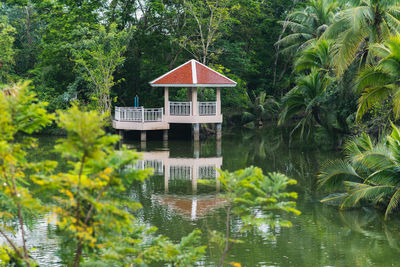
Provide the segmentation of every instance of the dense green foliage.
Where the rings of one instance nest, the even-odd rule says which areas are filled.
[[[1,49],[0,56],[0,70],[1,68],[0,77],[0,83],[4,83],[5,81],[10,79],[9,74],[10,76],[10,71],[14,62],[14,54],[15,52],[13,48],[14,39],[13,34],[15,30],[8,22],[7,18],[3,16],[0,16],[0,45]]]
[[[134,212],[141,207],[140,203],[133,201],[125,194],[126,188],[136,181],[143,181],[151,171],[147,170],[141,171],[128,167],[140,156],[135,152],[124,149],[118,150],[114,148],[119,136],[106,134],[103,128],[106,120],[95,111],[82,111],[75,105],[66,111],[58,113],[57,122],[68,134],[66,138],[60,140],[55,149],[68,164],[65,170],[60,172],[57,168],[57,161],[33,162],[27,159],[27,154],[36,144],[36,139],[25,135],[37,132],[55,118],[45,110],[46,103],[38,102],[37,96],[28,88],[27,84],[18,84],[12,87],[5,87],[0,92],[0,234],[5,243],[0,248],[0,266],[37,266],[30,254],[25,233],[34,217],[49,215],[55,222],[62,241],[59,248],[68,256],[62,260],[69,266],[80,266],[81,263],[105,266],[146,266],[150,263],[169,263],[175,266],[192,266],[204,253],[205,247],[199,246],[200,232],[196,230],[176,244],[161,236],[155,234],[156,229],[144,225],[135,219]],[[19,242],[12,236],[17,233]]]
[[[393,125],[393,132],[385,138],[382,142],[374,143],[368,135],[364,134],[347,142],[345,147],[346,159],[328,162],[323,168],[319,177],[321,186],[334,190],[341,190],[345,189],[345,193],[329,196],[322,201],[340,200],[340,207],[343,208],[355,207],[361,203],[370,204],[385,209],[385,219],[391,213],[399,209],[400,191],[399,169],[400,163],[400,129]]]
[[[0,92],[0,236],[7,241],[10,250],[4,247],[0,249],[0,265],[3,262],[13,262],[16,264],[25,264],[22,266],[35,266],[34,262],[29,256],[29,252],[26,245],[25,232],[27,224],[27,218],[43,212],[44,210],[39,199],[36,198],[30,188],[26,186],[29,182],[28,172],[38,172],[38,168],[44,173],[48,168],[47,163],[35,163],[27,160],[27,151],[37,145],[35,138],[19,135],[24,134],[31,134],[37,132],[52,121],[53,116],[47,113],[45,108],[46,103],[37,103],[37,96],[28,89],[27,83],[4,88]],[[10,233],[14,233],[19,230],[20,233],[18,237],[22,248],[19,248],[16,242],[12,241]]]
[[[142,207],[140,203],[132,200],[126,190],[136,182],[143,182],[151,173],[151,169],[139,170],[131,167],[139,157],[139,154],[124,147],[116,151],[115,146],[120,137],[106,133],[107,113],[100,115],[97,110],[88,111],[80,109],[76,103],[66,110],[59,110],[56,117],[45,110],[47,103],[38,101],[36,94],[25,83],[12,86],[5,86],[0,92],[0,234],[6,243],[0,247],[0,266],[38,266],[30,254],[25,233],[33,220],[39,216],[48,216],[56,225],[60,241],[59,247],[64,265],[77,267],[83,264],[105,266],[147,266],[151,264],[169,264],[173,266],[193,266],[204,255],[205,247],[200,245],[200,231],[196,230],[184,238],[177,244],[155,234],[156,229],[146,225],[135,218],[135,212]],[[298,194],[285,192],[287,185],[294,184],[295,180],[288,179],[285,175],[274,173],[263,176],[261,169],[252,167],[235,173],[221,172],[220,181],[225,193],[221,196],[227,201],[227,232],[230,232],[229,219],[231,214],[240,217],[244,224],[241,230],[246,231],[251,226],[269,225],[289,226],[290,222],[281,220],[274,212],[281,211],[299,214],[295,207],[295,202],[286,199],[296,198]],[[67,133],[66,137],[59,140],[53,149],[66,163],[60,170],[56,161],[33,162],[27,159],[27,154],[36,144],[36,139],[25,135],[37,132],[54,120]],[[227,241],[221,261],[221,266],[230,247],[231,239],[227,234]],[[17,233],[23,247],[18,247],[12,233]],[[223,235],[214,233],[217,239]]]
[[[396,84],[398,73],[396,59],[397,39],[396,35],[400,28],[400,3],[396,1],[380,1],[374,0],[352,1],[329,0],[325,1],[310,0],[304,3],[289,14],[287,20],[282,23],[291,31],[278,41],[282,53],[293,57],[293,72],[296,77],[294,81],[295,85],[282,99],[282,110],[279,123],[282,124],[291,119],[297,120],[292,133],[299,133],[302,139],[315,140],[330,140],[333,146],[340,145],[343,136],[356,132],[360,129],[367,131],[377,137],[387,125],[388,119],[396,120],[398,116],[397,88]],[[393,102],[393,113],[390,107],[390,102]]]
[[[346,192],[326,199],[326,201],[341,200],[341,208],[358,206],[361,202],[385,207],[387,215],[397,209],[398,197],[397,172],[398,164],[396,157],[398,142],[398,129],[394,127],[393,133],[376,144],[372,141],[384,137],[391,121],[398,122],[400,111],[399,83],[400,67],[399,42],[400,18],[400,2],[396,0],[381,1],[377,0],[309,0],[297,6],[283,22],[283,30],[289,29],[288,33],[277,41],[276,45],[280,47],[280,53],[291,59],[295,85],[281,98],[282,109],[279,117],[278,126],[295,119],[291,134],[305,140],[335,147],[340,147],[342,139],[350,135],[362,135],[350,141],[345,145],[346,161],[329,162],[323,169],[320,178],[321,184]]]
[[[3,1],[0,7],[1,61],[1,78],[3,82],[11,82],[23,78],[31,79],[40,100],[49,102],[48,110],[66,109],[73,99],[109,115],[113,106],[132,106],[134,96],[138,94],[144,107],[163,106],[163,91],[150,87],[148,82],[191,58],[205,63],[238,82],[238,87],[222,90],[222,102],[226,123],[258,128],[281,113],[279,124],[295,121],[292,134],[313,141],[329,140],[331,148],[340,145],[343,136],[363,129],[376,136],[387,124],[387,119],[397,120],[397,109],[391,112],[390,99],[394,95],[393,103],[396,108],[396,74],[394,42],[400,27],[399,1],[355,0],[316,0],[302,1],[290,0],[278,1],[236,0],[232,1],[218,0],[148,0],[144,1],[126,0],[45,1],[10,1]],[[213,100],[215,93],[213,89],[199,90],[200,100]],[[170,97],[174,100],[184,100],[183,90],[172,90]],[[321,80],[320,84],[310,84],[316,78]]]
[[[209,65],[238,82],[238,87],[222,91],[222,102],[226,114],[237,113],[247,107],[246,93],[265,91],[267,95],[278,97],[280,93],[274,87],[285,88],[287,83],[287,75],[283,75],[273,86],[274,45],[281,31],[279,21],[284,19],[286,10],[293,0],[275,0],[271,1],[241,0],[230,1],[156,0],[137,1],[133,0],[95,0],[73,1],[62,0],[50,1],[9,1],[0,4],[0,31],[2,42],[7,42],[7,59],[0,53],[0,59],[6,63],[1,71],[4,82],[16,81],[21,78],[32,80],[39,98],[49,103],[49,111],[67,108],[71,100],[76,100],[107,112],[110,105],[132,106],[134,96],[138,94],[143,105],[149,107],[162,106],[163,90],[151,89],[148,82],[188,60],[194,58]],[[284,68],[283,62],[279,61],[277,67]],[[102,107],[100,103],[106,103],[107,107]],[[171,98],[180,97],[172,94]]]

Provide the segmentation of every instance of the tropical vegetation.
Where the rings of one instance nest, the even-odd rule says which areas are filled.
[[[54,222],[60,239],[59,247],[66,256],[62,262],[68,266],[75,266],[101,264],[105,266],[147,266],[153,264],[168,264],[174,266],[194,266],[204,255],[206,247],[200,244],[200,231],[196,230],[175,243],[164,237],[156,234],[156,228],[148,226],[134,216],[143,205],[131,199],[127,191],[134,183],[141,183],[152,173],[151,169],[140,170],[130,167],[140,158],[139,154],[124,147],[117,150],[115,145],[121,137],[106,132],[105,127],[108,121],[108,113],[101,114],[95,110],[86,110],[74,103],[66,110],[60,110],[55,114],[48,113],[45,108],[48,103],[39,101],[37,96],[26,83],[3,87],[0,93],[0,234],[3,241],[0,248],[0,266],[38,266],[31,254],[26,234],[31,226],[30,222],[40,216],[47,217]],[[296,203],[288,200],[297,198],[297,193],[285,193],[286,187],[296,181],[278,173],[263,174],[261,169],[253,167],[233,173],[221,172],[220,181],[225,193],[222,197],[227,199],[227,233],[230,232],[230,216],[236,216],[244,220],[243,231],[261,224],[272,226],[291,226],[289,221],[280,219],[274,212],[278,211],[299,214],[295,207]],[[66,136],[60,139],[54,149],[64,166],[58,166],[58,161],[42,161],[28,160],[27,156],[37,145],[37,139],[29,135],[39,131],[54,120],[66,132]],[[221,267],[231,246],[232,238],[217,232],[212,232],[217,243],[226,238],[226,244],[220,263]]]
[[[321,187],[331,190],[338,190],[338,193],[332,195],[327,197],[321,201],[326,202],[335,200],[340,202],[340,209],[355,207],[364,204],[370,204],[374,206],[385,210],[385,218],[395,211],[399,210],[400,190],[399,170],[400,162],[400,128],[392,125],[393,129],[391,134],[387,136],[380,142],[374,142],[369,135],[363,134],[348,141],[344,149],[346,156],[345,160],[328,161],[323,167],[319,176],[319,182]]]
[[[0,3],[0,200],[0,233],[7,242],[0,247],[0,261],[35,266],[23,236],[32,216],[54,214],[61,219],[56,224],[70,255],[74,255],[67,264],[77,266],[82,263],[134,264],[164,261],[176,265],[190,265],[203,254],[204,248],[199,243],[199,233],[195,231],[180,242],[173,242],[157,236],[152,228],[137,224],[133,215],[140,207],[139,203],[127,201],[125,193],[130,181],[142,182],[149,172],[132,171],[125,168],[139,157],[136,153],[123,149],[117,151],[113,148],[119,138],[108,132],[109,119],[114,106],[131,106],[135,95],[140,95],[142,105],[150,107],[163,106],[162,91],[149,88],[148,82],[191,58],[195,58],[238,82],[237,87],[222,91],[224,123],[243,126],[252,130],[249,139],[262,134],[258,129],[270,124],[289,129],[289,137],[283,134],[271,141],[264,138],[254,141],[254,149],[243,156],[242,162],[255,158],[264,160],[276,151],[282,139],[290,139],[289,146],[317,146],[329,149],[344,148],[345,159],[326,163],[319,176],[320,187],[336,193],[322,200],[327,203],[338,201],[341,209],[368,204],[384,209],[386,218],[398,210],[400,191],[398,181],[400,132],[398,127],[400,116],[400,2],[396,0],[273,0],[269,1],[249,0],[143,0],[86,0],[80,1],[58,0],[49,1],[7,0]],[[281,185],[279,192],[292,182],[285,177],[271,173],[264,175],[256,168],[232,173],[222,173],[221,179],[228,201],[227,217],[236,216],[246,221],[257,217],[249,205],[268,207],[280,199],[280,192],[269,202],[257,195],[271,193],[264,183],[274,182]],[[55,162],[32,162],[26,157],[38,143],[32,135],[54,130],[66,135],[54,149],[65,165],[61,171]],[[225,234],[215,233],[215,240],[222,249],[221,265],[234,240]],[[198,93],[205,99],[212,99],[215,94],[212,87]],[[137,240],[151,242],[151,254],[138,244]],[[9,238],[10,233],[18,233],[19,245]],[[293,202],[282,208],[295,214]],[[184,99],[183,91],[177,91],[175,98]],[[119,243],[108,250],[102,250],[106,245]],[[41,189],[49,192],[44,200]]]
[[[45,110],[46,102],[39,102],[36,95],[25,83],[3,88],[0,92],[0,200],[0,235],[3,241],[0,251],[0,266],[37,266],[27,245],[28,240],[25,233],[30,227],[30,221],[39,216],[47,216],[52,217],[62,238],[60,246],[69,255],[65,265],[78,267],[82,264],[94,264],[98,262],[110,266],[145,265],[158,262],[168,263],[178,266],[190,266],[203,256],[205,247],[199,244],[200,232],[196,231],[182,239],[181,243],[175,244],[163,237],[155,234],[155,229],[141,224],[134,216],[134,212],[140,208],[141,204],[130,199],[124,193],[127,187],[136,181],[142,181],[147,178],[151,170],[140,171],[126,166],[138,159],[139,155],[135,152],[124,149],[115,151],[115,144],[120,136],[107,134],[103,129],[106,113],[102,116],[96,111],[82,111],[75,105],[66,111],[60,111],[56,118],[58,124],[67,132],[67,136],[59,141],[54,150],[67,162],[68,166],[60,172],[57,161],[47,161],[39,162],[27,160],[27,155],[37,144],[37,139],[27,135],[38,131],[52,121],[56,117]],[[13,236],[18,232],[17,239]]]

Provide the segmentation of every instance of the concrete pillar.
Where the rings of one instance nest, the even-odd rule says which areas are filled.
[[[193,87],[195,88],[192,88],[192,116],[197,116],[198,114],[198,110],[197,93],[197,88]]]
[[[144,141],[141,141],[140,148],[141,146],[141,151],[145,151],[146,149],[146,145],[148,144]]]
[[[222,144],[221,140],[216,140],[216,151],[217,157],[221,157],[222,153]]]
[[[195,197],[193,197],[192,201],[191,216],[191,220],[195,220],[197,217],[197,198]]]
[[[141,142],[146,142],[146,138],[147,136],[146,131],[141,131],[141,135],[140,138]]]
[[[193,127],[193,137],[194,141],[199,141],[200,139],[200,125],[198,123],[194,123],[192,127]]]
[[[199,158],[200,154],[200,142],[198,141],[194,141],[193,154],[194,158]]]
[[[221,89],[222,88],[218,87],[216,89],[216,115],[220,115],[221,113]]]
[[[193,166],[192,167],[192,191],[193,193],[197,193],[197,189],[198,177],[198,170],[196,165],[195,165]]]
[[[170,88],[166,87],[164,89],[164,115],[169,115],[169,89]]]
[[[168,193],[169,189],[169,165],[164,165],[164,189],[165,193]]]
[[[221,140],[222,134],[222,125],[221,123],[217,123],[216,126],[216,140]]]
[[[168,130],[163,130],[163,141],[168,141]]]

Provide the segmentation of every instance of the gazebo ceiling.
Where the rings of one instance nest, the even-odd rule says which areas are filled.
[[[201,63],[193,59],[189,61],[172,70],[149,83],[153,87],[235,87],[237,83],[221,74],[215,71]]]

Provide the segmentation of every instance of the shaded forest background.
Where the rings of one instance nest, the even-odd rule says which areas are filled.
[[[280,126],[290,127],[290,139],[309,144],[325,144],[331,148],[341,147],[344,137],[365,132],[377,138],[385,135],[390,126],[390,121],[396,122],[400,116],[400,92],[399,88],[400,54],[397,48],[400,43],[400,3],[396,0],[381,1],[377,0],[232,0],[80,0],[8,0],[0,2],[0,83],[11,84],[21,80],[30,80],[41,101],[46,101],[50,112],[68,107],[73,100],[104,113],[112,113],[113,106],[132,106],[136,93],[140,98],[140,104],[146,107],[161,107],[163,103],[163,91],[149,86],[151,80],[193,58],[213,68],[237,82],[237,87],[222,90],[222,102],[225,124],[259,128],[272,119]],[[200,101],[212,101],[216,97],[213,88],[199,90]],[[177,101],[186,101],[186,88],[171,90],[170,99]]]
[[[16,81],[20,79],[30,79],[40,99],[49,102],[50,111],[66,108],[72,99],[78,99],[89,104],[93,88],[85,77],[83,66],[77,64],[74,52],[85,49],[89,40],[98,34],[100,28],[104,27],[109,32],[112,24],[116,24],[116,32],[127,31],[126,48],[123,54],[124,62],[117,67],[111,92],[111,97],[114,105],[132,106],[135,93],[140,96],[142,104],[146,107],[162,106],[163,91],[151,88],[148,82],[192,58],[203,62],[238,82],[238,88],[223,90],[223,106],[225,115],[233,115],[246,109],[260,92],[265,92],[267,96],[280,98],[289,87],[288,65],[283,59],[277,62],[277,76],[274,80],[274,72],[276,49],[274,45],[282,32],[282,23],[293,4],[293,0],[255,1],[251,0],[217,1],[150,0],[84,0],[80,1],[64,0],[51,1],[47,0],[21,1],[4,1],[0,6],[1,23],[10,25],[9,34],[13,37],[12,57],[8,69],[2,68],[2,72],[8,71],[7,78],[3,77],[3,82]],[[199,25],[203,26],[204,39],[210,38],[206,54],[202,50],[202,40],[199,29]],[[202,97],[213,96],[212,92],[203,92]],[[174,96],[179,99],[182,94],[178,91]]]

